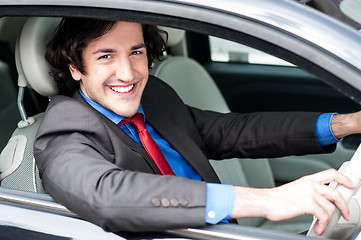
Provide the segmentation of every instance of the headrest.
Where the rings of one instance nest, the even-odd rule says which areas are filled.
[[[53,78],[49,75],[50,67],[44,58],[46,46],[53,34],[55,29],[59,23],[61,19],[59,18],[31,17],[25,22],[16,46],[16,63],[19,76],[18,85],[22,87],[29,86],[35,90],[38,93],[45,96],[52,96],[58,93],[56,84]]]
[[[176,45],[182,41],[184,39],[185,35],[185,31],[180,29],[171,28],[162,26],[159,26],[160,29],[165,31],[168,32],[168,40],[167,45],[168,47],[172,47]]]

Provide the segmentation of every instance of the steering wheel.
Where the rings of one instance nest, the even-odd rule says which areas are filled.
[[[314,231],[314,227],[317,222],[316,218],[314,219],[308,232],[307,236],[336,239],[346,239],[350,238],[355,231],[361,228],[361,191],[360,187],[361,177],[361,144],[354,154],[350,161],[344,162],[338,171],[344,174],[352,180],[356,187],[355,189],[349,189],[335,182],[331,182],[329,186],[338,190],[344,198],[349,207],[350,215],[350,221],[346,221],[341,215],[341,214],[338,208],[335,212],[332,217],[332,218],[323,234],[321,236],[317,235]]]

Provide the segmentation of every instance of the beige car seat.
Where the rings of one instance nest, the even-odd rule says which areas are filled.
[[[30,87],[43,96],[51,97],[57,93],[57,89],[55,83],[49,74],[49,67],[44,58],[45,48],[46,44],[60,19],[58,18],[29,18],[25,23],[17,40],[15,48],[16,54],[16,65],[18,73],[18,83],[19,87],[18,106],[22,119],[18,124],[18,128],[13,132],[12,136],[1,153],[0,158],[0,179],[2,187],[33,192],[45,193],[41,183],[33,154],[33,144],[36,133],[42,118],[43,112],[33,117],[28,117],[25,111],[22,103],[24,90],[26,87]]]

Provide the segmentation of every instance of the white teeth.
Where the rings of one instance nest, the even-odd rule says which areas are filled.
[[[127,87],[110,87],[113,91],[121,93],[127,93],[131,91],[133,89],[134,85],[133,83],[132,85],[131,85]]]

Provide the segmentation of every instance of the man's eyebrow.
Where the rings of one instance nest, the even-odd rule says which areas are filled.
[[[144,43],[142,43],[137,45],[136,45],[131,48],[131,50],[137,50],[135,49],[145,48],[146,47]]]
[[[113,53],[117,51],[114,49],[109,48],[109,49],[107,48],[105,49],[99,49],[93,52],[94,55],[101,53]],[[131,50],[135,50],[137,49],[144,48],[147,46],[143,43],[136,45],[131,47]]]
[[[93,52],[94,56],[95,54],[104,53],[113,53],[117,51],[114,49],[99,49]]]

